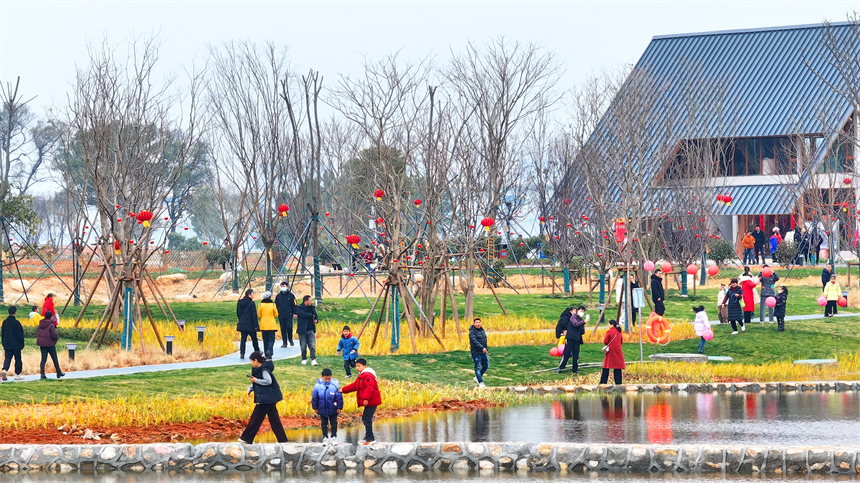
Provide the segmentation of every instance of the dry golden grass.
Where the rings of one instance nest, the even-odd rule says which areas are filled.
[[[487,332],[489,344],[494,347],[521,345],[544,345],[557,343],[553,329],[546,329],[546,321],[533,317],[516,317],[495,316],[484,318],[484,328],[493,328]],[[389,351],[388,341],[391,334],[386,334],[385,327],[381,327],[375,346],[371,347],[375,325],[369,325],[360,339],[361,345],[358,352],[362,355],[412,354],[412,346],[407,323],[400,323],[401,342],[399,350],[393,353]],[[333,325],[318,328],[317,339],[317,352],[322,355],[330,356],[335,354],[340,334],[338,328]],[[458,338],[452,323],[448,326],[445,337],[441,338],[441,327],[437,318],[436,328],[445,347],[448,351],[469,349],[468,324],[461,324],[461,338]],[[445,351],[428,331],[427,337],[416,336],[417,353],[422,354],[431,354]],[[673,325],[671,340],[682,340],[696,337],[691,323],[679,323]],[[586,343],[602,343],[606,325],[592,334],[592,328],[588,326],[584,339]],[[637,328],[633,333],[624,335],[624,342],[639,343],[639,332]],[[643,332],[644,340],[650,342]],[[353,334],[357,335],[357,328]]]
[[[242,392],[233,391],[222,396],[172,398],[161,395],[151,396],[137,396],[107,400],[65,401],[58,404],[41,403],[8,405],[3,407],[4,417],[0,419],[0,430],[12,430],[53,428],[65,425],[76,425],[80,427],[112,427],[149,426],[167,423],[180,423],[204,421],[216,416],[232,419],[247,419],[253,408],[253,398]],[[380,388],[384,395],[384,409],[399,409],[428,405],[446,398],[465,400],[481,398],[497,402],[509,402],[522,399],[505,392],[488,392],[473,388],[459,388],[451,386],[380,380]],[[310,404],[310,390],[284,393],[285,399],[277,405],[281,417],[310,417],[313,413]],[[345,394],[345,411],[349,413],[358,412],[354,396]],[[153,411],[154,406],[160,410]]]

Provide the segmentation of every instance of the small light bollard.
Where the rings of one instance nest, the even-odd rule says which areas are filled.
[[[204,326],[197,326],[196,328],[198,332],[198,342],[202,344],[204,340],[204,332],[206,327]]]
[[[77,343],[67,343],[66,345],[70,362],[74,362],[75,360],[75,353],[77,345]]]
[[[175,338],[175,336],[165,336],[166,346],[166,354],[169,355],[173,355],[173,342]]]
[[[185,330],[185,326],[186,320],[184,319],[178,319],[177,321],[178,327],[179,325],[180,330],[184,331]]]

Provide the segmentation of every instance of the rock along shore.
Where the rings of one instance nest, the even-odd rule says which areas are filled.
[[[372,472],[483,471],[524,471],[578,473],[595,471],[648,472],[713,472],[751,474],[836,474],[857,475],[860,471],[860,446],[814,447],[719,445],[674,445],[523,443],[377,443],[367,446],[343,445],[334,447],[317,444],[267,444],[208,443],[195,446],[190,444],[111,445],[0,445],[0,472],[11,474],[34,471],[57,473],[122,471],[135,473],[154,472],[183,473],[197,471],[254,471],[295,473],[312,472]]]

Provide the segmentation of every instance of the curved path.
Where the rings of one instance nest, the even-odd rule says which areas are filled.
[[[187,369],[208,368],[221,367],[248,363],[247,359],[240,361],[238,351],[228,355],[212,359],[198,361],[115,368],[83,371],[67,372],[64,379],[92,378],[97,377],[127,375],[142,373],[157,372]],[[299,342],[295,340],[295,345],[282,349],[276,340],[273,360],[281,360],[300,356]],[[787,316],[785,321],[798,321],[825,318],[820,314],[813,315]],[[500,334],[509,333],[551,332],[555,329],[537,329],[529,330],[495,332]],[[40,374],[26,375],[24,381],[14,381],[10,376],[8,382],[24,382],[40,380]],[[860,316],[860,313],[840,313],[835,317],[851,317]],[[48,379],[54,379],[55,375],[49,374]]]

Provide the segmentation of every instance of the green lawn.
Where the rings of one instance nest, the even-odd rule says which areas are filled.
[[[0,400],[7,403],[54,402],[92,397],[106,398],[125,397],[137,394],[163,394],[180,397],[198,394],[219,395],[231,390],[241,391],[247,388],[246,374],[250,372],[250,364],[211,369],[196,369],[88,379],[49,380],[36,382],[0,384]],[[860,350],[860,318],[787,323],[787,332],[777,333],[773,324],[752,324],[746,332],[732,336],[728,325],[714,326],[716,337],[707,344],[707,354],[731,356],[738,362],[753,364],[772,361],[831,357],[840,350]],[[473,384],[472,362],[467,352],[454,352],[424,355],[400,355],[369,358],[370,364],[381,378],[426,383],[444,381],[449,384],[468,386]],[[530,346],[492,347],[492,334],[489,339],[491,368],[486,380],[489,385],[511,385],[529,382],[558,381],[570,374],[558,375],[553,372],[531,373],[536,370],[554,367],[560,359],[548,356],[549,346]],[[309,389],[323,367],[331,367],[336,378],[343,379],[342,359],[338,357],[319,357],[320,367],[302,366],[296,358],[276,363],[279,382],[286,389]],[[686,340],[671,343],[658,349],[648,343],[644,347],[645,357],[654,352],[696,352],[698,340]],[[601,344],[588,344],[583,347],[580,359],[583,363],[602,361]],[[624,350],[627,361],[639,360],[639,344],[624,344]],[[590,368],[581,370],[586,374],[600,369]]]

